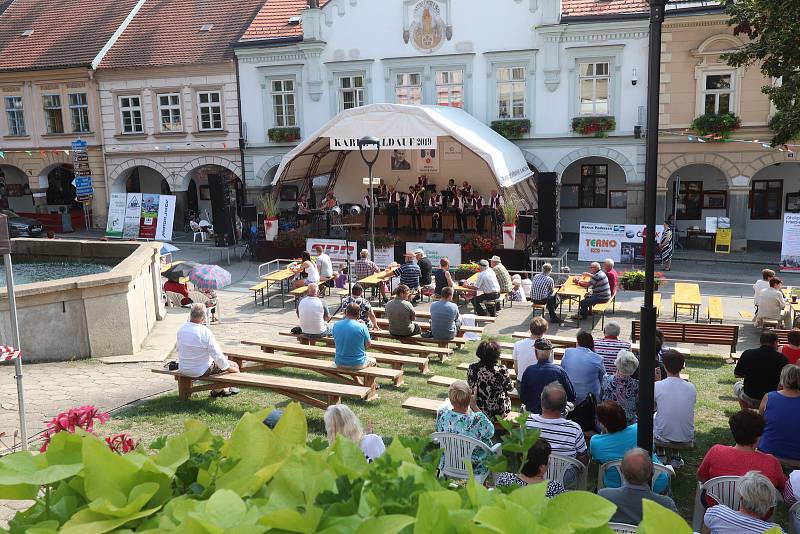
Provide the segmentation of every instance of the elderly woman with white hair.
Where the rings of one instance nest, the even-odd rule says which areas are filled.
[[[758,471],[749,471],[738,479],[736,486],[736,491],[739,497],[739,505],[738,510],[734,510],[724,505],[711,506],[705,513],[704,522],[712,534],[743,533],[762,533],[774,528],[778,528],[777,532],[785,532],[776,524],[769,522],[777,503],[775,489],[770,480]]]
[[[606,375],[601,391],[601,401],[611,400],[617,402],[625,411],[628,425],[637,422],[637,408],[639,389],[639,381],[631,377],[637,369],[639,364],[638,360],[634,354],[627,350],[620,350],[615,361],[616,372],[612,375]]]
[[[759,412],[763,415],[765,423],[764,432],[758,444],[759,450],[783,459],[800,460],[800,413],[800,365],[785,365],[781,370],[779,382],[777,391],[768,392],[761,401]]]
[[[329,443],[333,445],[338,435],[352,441],[358,445],[370,463],[382,455],[385,451],[385,445],[381,437],[375,434],[365,434],[363,427],[358,417],[348,406],[341,404],[337,404],[328,406],[324,415],[324,422]]]

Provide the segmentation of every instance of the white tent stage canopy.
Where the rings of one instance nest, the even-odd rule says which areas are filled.
[[[490,189],[509,188],[534,176],[523,154],[517,146],[468,113],[458,108],[438,106],[419,106],[392,104],[373,104],[341,112],[283,157],[272,184],[301,180],[327,175],[340,201],[360,201],[364,191],[363,179],[367,174],[367,167],[358,153],[357,140],[366,136],[375,136],[382,141],[381,152],[374,168],[374,175],[389,185],[397,185],[399,192],[416,182],[418,176],[424,175],[442,191],[451,177],[459,184],[466,180],[487,197]],[[395,150],[402,151],[403,160],[397,161]],[[431,164],[430,149],[436,150]]]

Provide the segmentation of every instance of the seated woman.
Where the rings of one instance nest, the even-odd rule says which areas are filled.
[[[638,360],[632,352],[623,349],[619,352],[615,361],[616,373],[612,375],[606,375],[601,390],[601,401],[611,400],[616,402],[624,409],[628,425],[637,422],[637,409],[639,389],[639,381],[631,377],[638,368]]]
[[[787,359],[790,364],[797,364],[800,359],[800,328],[795,327],[787,333],[788,343],[781,347],[781,352]]]
[[[467,380],[470,390],[475,392],[476,402],[479,409],[493,421],[498,417],[505,417],[511,410],[511,402],[509,394],[513,387],[507,368],[500,361],[500,347],[495,341],[484,341],[479,344],[476,351],[479,361],[471,364],[468,369]]]
[[[174,280],[167,280],[162,287],[165,292],[170,292],[179,294],[182,298],[180,303],[182,307],[192,303],[191,299],[189,297],[189,292],[188,285]]]
[[[763,415],[765,423],[764,432],[759,443],[759,450],[783,459],[800,460],[800,413],[800,366],[794,365],[785,365],[781,371],[779,381],[778,390],[767,393],[760,403],[759,412]]]
[[[453,287],[454,283],[450,272],[449,271],[449,259],[443,256],[440,260],[440,269],[434,272],[434,277],[435,285],[434,294],[440,297],[442,289],[445,287]]]
[[[204,295],[207,299],[205,303],[207,308],[211,309],[212,316],[211,318],[212,322],[218,321],[220,313],[219,306],[218,297],[216,291],[212,289],[204,288],[197,288],[198,291]]]
[[[530,484],[547,483],[546,496],[551,498],[566,491],[565,487],[559,482],[551,481],[546,481],[544,477],[548,467],[549,459],[551,452],[551,447],[549,443],[546,439],[540,437],[528,450],[526,462],[522,467],[519,475],[507,472],[499,475],[496,481],[496,487],[507,487],[516,486],[523,487]]]
[[[597,418],[604,433],[592,436],[590,443],[590,451],[592,459],[602,464],[608,462],[622,460],[626,452],[631,449],[637,447],[637,424],[628,425],[624,409],[617,403],[613,401],[604,401],[598,405],[596,412]],[[605,472],[604,487],[616,488],[621,487],[620,473],[618,469],[610,469]],[[664,473],[660,473],[656,478],[653,490],[657,493],[663,493],[668,485],[668,476]],[[656,454],[652,454],[654,464],[662,465]]]
[[[324,422],[328,440],[331,445],[335,442],[337,436],[341,436],[354,442],[359,446],[369,463],[381,456],[385,451],[385,446],[381,437],[375,434],[366,434],[359,419],[348,406],[341,404],[337,404],[328,406],[324,415]]]
[[[319,272],[308,251],[303,251],[301,255],[302,264],[290,269],[296,274],[305,273],[307,277],[295,280],[294,287],[296,288],[313,283],[319,283],[320,279]]]
[[[466,381],[458,380],[451,384],[448,393],[448,397],[452,408],[443,407],[437,412],[436,431],[453,433],[479,440],[488,446],[492,446],[491,439],[494,434],[494,426],[485,414],[481,412],[476,404],[475,399]],[[472,462],[475,475],[480,476],[488,472],[484,462],[487,454],[482,450],[476,449],[472,456]],[[441,459],[440,468],[444,467],[444,458]]]

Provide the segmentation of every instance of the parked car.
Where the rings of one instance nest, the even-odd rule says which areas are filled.
[[[44,234],[44,230],[40,221],[30,218],[20,216],[12,210],[8,209],[0,209],[0,213],[8,217],[8,224],[10,237],[40,237]]]

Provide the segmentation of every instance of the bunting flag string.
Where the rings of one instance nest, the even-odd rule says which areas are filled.
[[[703,143],[709,142],[732,143],[744,143],[760,145],[763,149],[780,151],[781,152],[798,152],[800,148],[800,144],[785,144],[775,147],[771,146],[769,142],[757,139],[748,139],[728,138],[715,134],[709,134],[702,136],[698,135],[690,130],[685,130],[681,132],[669,131],[659,131],[659,135],[667,135],[684,137],[689,141]]]
[[[16,350],[12,347],[6,346],[0,346],[0,362],[10,361],[20,357],[22,355],[20,350]]]

